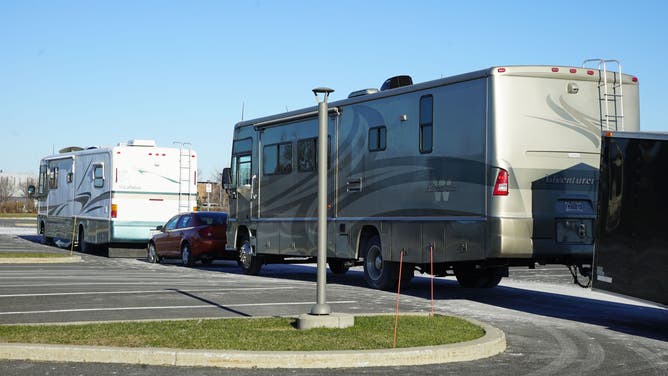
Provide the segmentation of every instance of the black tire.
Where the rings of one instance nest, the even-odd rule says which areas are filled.
[[[330,271],[334,274],[341,275],[347,273],[350,267],[350,263],[345,260],[339,259],[329,259],[328,262],[329,267]]]
[[[155,247],[154,243],[150,242],[148,246],[148,254],[147,258],[149,263],[160,263],[162,259],[159,255],[158,257]]]
[[[364,249],[364,276],[368,285],[373,288],[383,290],[389,290],[395,288],[398,280],[398,263],[383,260],[381,244],[379,236],[375,235],[367,240]]]
[[[405,263],[402,268],[401,283],[402,288],[409,285],[412,280],[414,276],[415,269],[413,264],[407,264]]]
[[[239,257],[238,264],[241,268],[244,274],[249,275],[258,275],[263,265],[263,260],[261,256],[254,255],[254,251],[251,245],[249,240],[245,239],[241,243],[239,247]]]
[[[41,242],[43,244],[48,245],[52,245],[54,244],[53,239],[52,237],[48,237],[44,234],[46,233],[45,228],[45,224],[42,222],[40,226],[40,233],[42,237]]]
[[[77,248],[79,252],[84,253],[86,253],[90,251],[90,247],[89,246],[85,240],[85,232],[83,226],[79,226],[78,237],[78,244]]]
[[[464,288],[492,288],[498,285],[505,274],[505,267],[492,267],[483,269],[479,269],[469,266],[463,266],[459,267],[455,266],[454,271],[455,275],[460,286]]]
[[[191,251],[190,245],[187,242],[182,244],[181,249],[181,264],[184,266],[192,266],[194,262]]]

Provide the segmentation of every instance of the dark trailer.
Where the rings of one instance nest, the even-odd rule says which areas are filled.
[[[668,223],[666,216],[668,209],[668,133],[620,132],[605,132],[602,142],[598,201],[599,217],[597,233],[598,239],[594,255],[594,273],[593,288],[627,296],[668,306]]]

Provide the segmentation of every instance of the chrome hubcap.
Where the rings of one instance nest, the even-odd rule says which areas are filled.
[[[251,265],[252,255],[252,250],[249,243],[248,242],[244,242],[240,248],[239,253],[239,259],[244,268],[248,269]]]
[[[383,260],[380,247],[374,246],[369,249],[365,263],[367,271],[368,276],[373,280],[377,280],[381,277],[382,273],[383,265]]]

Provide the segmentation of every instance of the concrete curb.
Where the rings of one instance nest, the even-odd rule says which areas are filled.
[[[43,361],[74,362],[122,363],[131,364],[185,366],[232,368],[346,368],[392,366],[420,365],[467,361],[485,358],[501,353],[507,348],[505,334],[500,330],[487,324],[470,319],[465,319],[484,328],[486,334],[479,339],[461,343],[436,346],[393,349],[346,351],[294,351],[260,352],[244,351],[191,350],[161,348],[135,348],[6,343],[0,343],[0,359]]]
[[[64,257],[46,257],[42,258],[38,257],[27,257],[5,258],[0,258],[0,264],[24,264],[55,263],[73,263],[82,262],[82,258],[79,256],[68,256]]]

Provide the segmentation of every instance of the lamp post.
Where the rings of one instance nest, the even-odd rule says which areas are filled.
[[[328,96],[335,90],[325,87],[321,87],[313,89],[318,105],[318,163],[318,224],[317,228],[318,242],[317,269],[317,303],[311,308],[310,315],[329,315],[331,311],[330,307],[326,302],[326,270],[327,248],[327,167],[328,147],[327,143],[328,125]],[[323,94],[322,102],[318,94]]]

